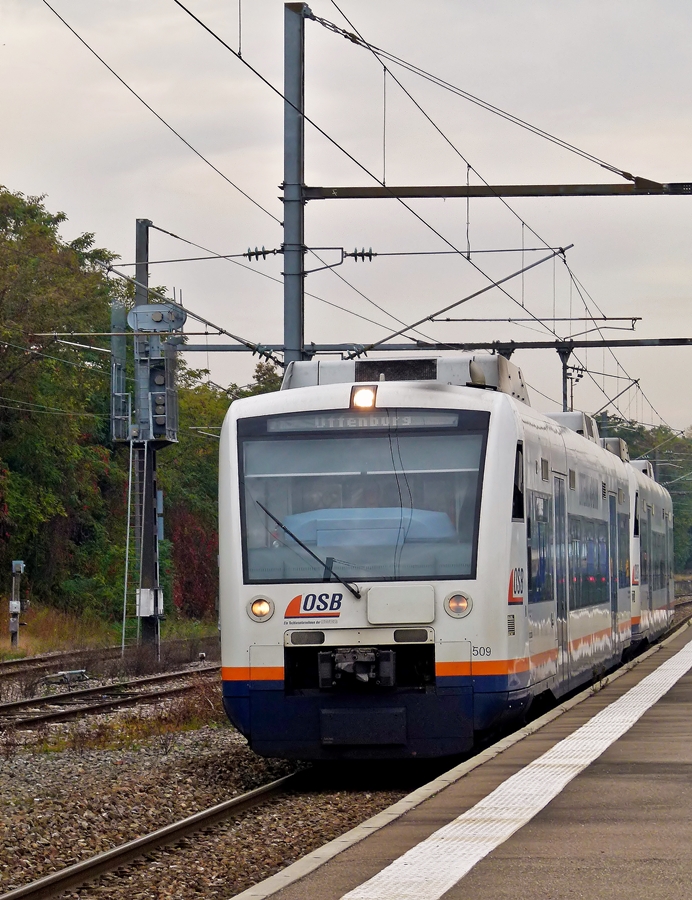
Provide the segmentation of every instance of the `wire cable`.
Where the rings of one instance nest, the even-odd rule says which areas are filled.
[[[219,254],[200,244],[166,230],[152,224],[153,228],[192,246],[211,254],[210,258],[228,259],[228,261],[232,263],[259,275],[278,284],[283,285],[282,279],[277,278],[256,268],[239,263],[225,255]],[[309,297],[345,313],[387,330],[389,330],[389,326],[372,319],[333,302],[327,300],[313,293],[305,291],[305,296]]]
[[[426,119],[467,166],[467,181],[468,179],[468,173],[471,169],[487,187],[492,187],[469,162],[461,152],[434,121],[401,82],[386,66],[380,57],[381,55],[374,46],[369,44],[339,6],[335,0],[331,0],[332,4],[353,30],[355,31],[356,35],[351,34],[330,23],[325,20],[321,20],[314,16],[311,17],[322,24],[352,41],[372,51],[383,67],[384,71],[388,72],[401,89]],[[629,173],[611,166],[611,165],[561,140],[514,117],[474,97],[460,90],[462,95],[493,111],[498,113],[520,125],[527,128],[535,133],[547,138],[576,153],[605,168],[630,180],[634,180],[633,176]],[[531,232],[536,237],[548,248],[548,243],[520,216],[504,198],[498,197],[504,205],[522,224],[522,244],[524,228],[528,228]],[[396,57],[388,55],[394,61],[407,66],[412,72],[414,67],[412,68]],[[620,365],[611,347],[609,348],[612,356],[618,365]],[[564,260],[572,278],[576,277],[565,260]],[[467,223],[467,248],[469,251],[468,255],[470,258],[470,246],[468,243],[468,221]],[[596,329],[603,338],[601,329],[596,324]],[[453,87],[444,82],[443,86],[448,88]],[[603,313],[595,302],[596,307],[603,316]],[[423,70],[419,70],[418,74],[424,74]],[[522,277],[522,296],[523,294],[523,275]],[[601,389],[603,394],[607,397],[605,391]],[[524,307],[523,296],[521,305]],[[522,249],[522,261],[523,257],[524,248]],[[588,308],[584,300],[585,309]],[[663,421],[662,417],[656,412],[659,417]],[[637,383],[638,389],[641,389]],[[620,412],[617,406],[615,407]]]
[[[58,415],[63,415],[73,417],[84,417],[104,419],[109,419],[110,415],[81,412],[73,412],[61,410],[39,409],[32,409],[21,407],[0,404],[0,409],[4,409],[33,414]]]
[[[404,321],[400,319],[370,298],[338,272],[335,268],[329,267],[330,271],[345,284],[377,309],[390,317],[399,324],[406,325]],[[434,340],[434,338],[418,330],[414,332],[427,340]],[[324,264],[326,263],[314,250],[308,251],[317,259]]]
[[[103,66],[171,132],[201,160],[228,183],[232,187],[258,208],[280,225],[282,224],[281,220],[274,215],[235,183],[197,149],[172,126],[106,62],[46,0],[41,0],[44,4]]]
[[[278,96],[293,109],[321,135],[385,190],[389,190],[386,185],[363,164],[314,121],[294,104],[286,98],[284,94],[257,70],[244,59],[217,34],[179,0],[172,1],[196,22],[212,37],[228,50],[234,57],[238,59]],[[490,282],[492,286],[496,286],[509,297],[513,299],[499,284],[461,250],[400,197],[395,196],[394,192],[390,192],[392,198],[397,200],[399,204],[409,211],[417,220],[434,234]]]
[[[379,57],[396,64],[457,95],[504,119],[581,157],[627,180],[634,181],[633,175],[566,141],[505,111],[401,58],[364,40],[358,33],[353,34],[326,20],[311,13],[307,16],[331,31],[344,37],[352,43],[369,50]],[[349,21],[333,0],[333,4],[345,19]]]
[[[466,165],[467,177],[468,184],[469,172],[473,172],[485,186],[492,190],[493,187],[469,161],[437,124],[399,79],[386,67],[375,51],[370,48],[380,63],[403,92],[449,146]],[[546,248],[550,248],[548,242],[531,227],[516,211],[505,198],[494,192],[496,197],[514,217],[518,219],[522,225],[522,229],[526,227]],[[369,47],[358,30],[334,0],[331,0],[332,4],[354,30],[365,46]],[[466,258],[470,261],[469,219],[470,205],[470,198],[467,196],[467,245]]]

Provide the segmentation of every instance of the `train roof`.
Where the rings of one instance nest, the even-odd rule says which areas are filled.
[[[317,360],[291,362],[286,370],[281,390],[329,384],[392,381],[430,381],[445,384],[493,390],[508,394],[526,405],[530,405],[528,394],[521,370],[501,355],[468,354],[440,357],[387,359]]]

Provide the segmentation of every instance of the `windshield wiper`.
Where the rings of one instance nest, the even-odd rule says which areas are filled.
[[[292,532],[258,500],[254,500],[257,504],[265,513],[272,520],[290,537],[314,559],[322,565],[324,569],[346,588],[356,599],[361,599],[361,594],[359,590],[351,585],[339,576],[332,568],[333,560],[327,561],[323,560],[318,556]]]

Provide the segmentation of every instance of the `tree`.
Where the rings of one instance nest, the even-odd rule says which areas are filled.
[[[607,432],[608,436],[620,437],[627,442],[631,459],[644,458],[651,460],[657,480],[669,489],[673,501],[675,570],[681,573],[692,570],[692,482],[688,480],[692,473],[692,435],[677,433],[664,426],[648,428],[635,422],[630,422],[614,417],[602,416],[601,421],[601,433]]]
[[[64,213],[52,214],[45,209],[42,197],[28,197],[0,188],[0,492],[0,585],[8,589],[11,558],[24,558],[27,563],[27,582],[32,595],[70,609],[107,608],[114,600],[113,577],[124,525],[122,510],[123,469],[114,462],[108,443],[109,363],[104,353],[77,351],[50,333],[60,331],[109,331],[110,300],[116,287],[109,282],[100,263],[107,264],[114,256],[95,247],[92,233],[64,243],[57,230],[65,220]]]

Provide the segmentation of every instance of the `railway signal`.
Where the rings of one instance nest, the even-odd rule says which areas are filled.
[[[139,567],[136,594],[136,614],[140,621],[142,642],[160,645],[160,621],[163,616],[163,597],[159,579],[159,541],[162,537],[163,497],[157,486],[157,451],[178,440],[178,398],[175,380],[177,345],[172,335],[182,329],[187,317],[185,310],[173,302],[158,302],[158,298],[150,296],[148,285],[149,237],[150,219],[138,219],[136,223],[136,269],[134,306],[126,316],[126,324],[133,330],[135,386],[133,410],[130,393],[126,389],[127,347],[125,333],[125,309],[123,305],[113,307],[113,337],[112,394],[111,415],[113,440],[131,443],[135,475],[135,538]]]

